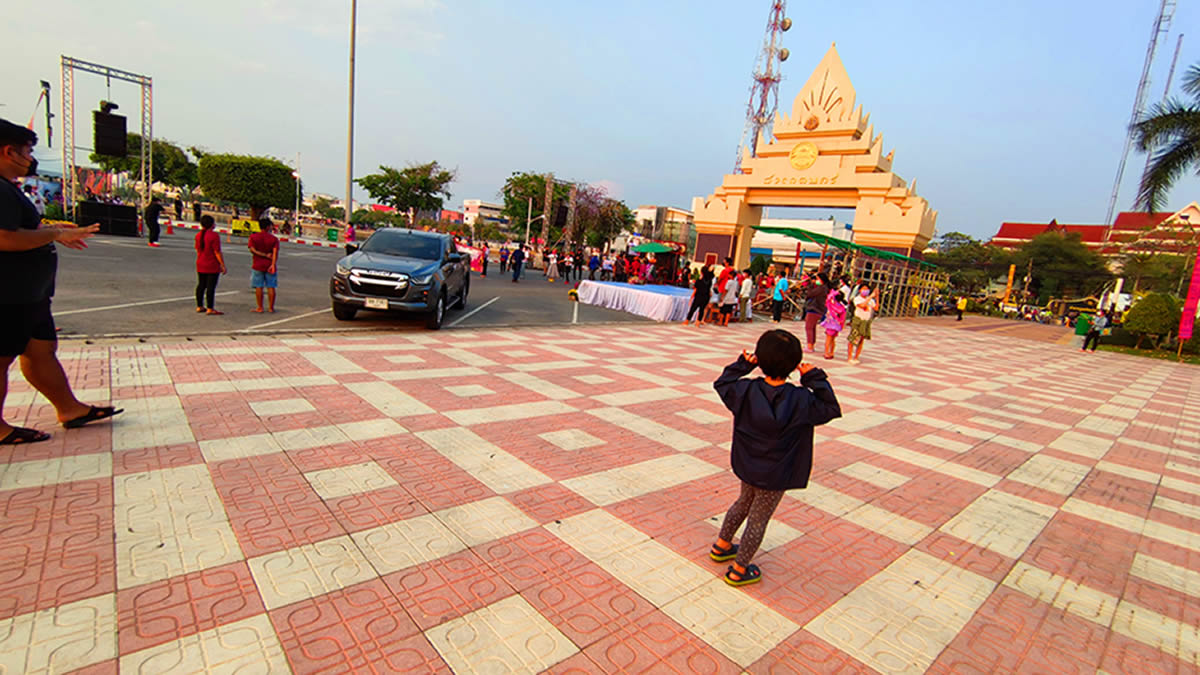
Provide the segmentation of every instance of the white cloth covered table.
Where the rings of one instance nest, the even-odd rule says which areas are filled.
[[[659,321],[682,321],[685,317],[691,301],[691,289],[658,285],[636,285],[612,282],[597,282],[586,280],[581,282],[577,290],[580,302],[584,303],[627,312]]]

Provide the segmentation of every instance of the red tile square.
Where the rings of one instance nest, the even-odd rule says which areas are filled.
[[[265,609],[249,570],[244,562],[238,562],[118,591],[117,597],[119,653],[127,654],[263,613]]]
[[[574,571],[590,563],[588,559],[557,537],[540,528],[536,528],[477,546],[472,549],[479,557],[496,570],[509,585],[520,592],[549,580],[568,583]]]
[[[428,512],[415,497],[401,486],[393,486],[332,499],[326,502],[335,517],[347,532],[355,532],[414,517]]]
[[[380,579],[374,579],[356,585],[270,611],[270,616],[292,668],[297,672],[406,672],[413,669],[440,670],[445,666],[398,601]]]
[[[383,580],[407,610],[418,626],[424,630],[489,605],[516,592],[500,572],[489,565],[469,549],[443,558],[383,576]]]
[[[805,630],[798,630],[749,667],[747,671],[756,675],[813,674],[824,675],[828,674],[847,675],[867,672],[867,667],[843,652]]]
[[[636,620],[654,610],[653,605],[595,564],[589,563],[573,570],[569,584],[556,580],[547,581],[524,590],[521,596],[575,644],[582,648],[594,643],[614,631],[630,625]]]
[[[738,666],[663,613],[656,609],[584,649],[584,653],[605,672],[655,672],[693,674],[726,673],[733,675],[742,672]]]
[[[120,475],[164,469],[204,463],[204,458],[196,442],[172,446],[144,448],[113,452],[113,475]]]
[[[540,524],[553,522],[593,509],[594,505],[576,493],[558,483],[549,483],[506,495],[507,499]]]

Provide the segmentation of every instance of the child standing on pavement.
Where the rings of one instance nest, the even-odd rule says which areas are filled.
[[[719,562],[733,560],[724,577],[727,584],[738,586],[754,583],[761,579],[761,571],[751,561],[761,543],[767,525],[786,489],[805,489],[811,472],[814,428],[841,416],[840,406],[824,372],[811,364],[802,364],[803,346],[791,332],[777,329],[765,332],[758,340],[754,354],[743,352],[736,362],[726,367],[713,386],[725,405],[735,415],[731,457],[732,469],[741,482],[741,494],[727,512],[717,541],[710,550],[710,559]],[[740,545],[731,543],[738,528],[749,518]],[[788,383],[787,378],[799,366],[800,386]],[[751,379],[744,378],[757,367],[762,369],[763,377]]]
[[[836,338],[843,329],[845,324],[846,310],[845,299],[841,291],[836,290],[830,292],[826,305],[826,316],[820,325],[825,329],[826,339],[824,358],[833,359],[835,355]]]

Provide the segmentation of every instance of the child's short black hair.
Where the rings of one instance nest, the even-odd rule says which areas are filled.
[[[803,351],[801,344],[798,338],[788,331],[780,329],[765,331],[757,341],[755,352],[756,359],[759,367],[766,376],[776,379],[784,379],[794,371],[802,361]]]

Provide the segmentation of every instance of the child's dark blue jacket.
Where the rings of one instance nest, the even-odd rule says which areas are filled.
[[[801,387],[788,383],[778,386],[769,385],[762,378],[742,379],[757,367],[740,356],[738,361],[726,367],[714,384],[715,389],[728,409],[735,415],[731,457],[732,470],[742,481],[760,489],[780,490],[806,488],[812,467],[814,426],[824,424],[841,416],[840,406],[823,370],[814,368],[801,377]]]

